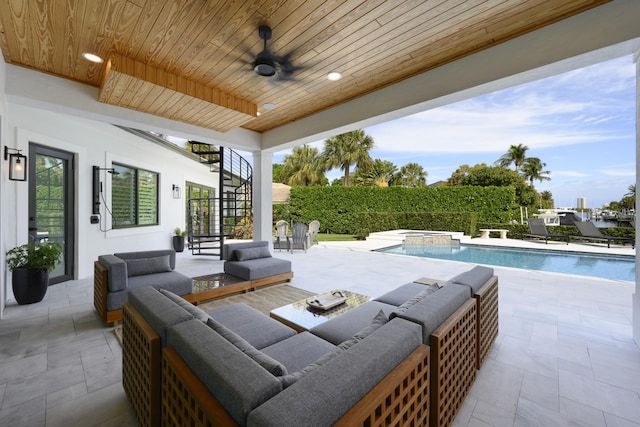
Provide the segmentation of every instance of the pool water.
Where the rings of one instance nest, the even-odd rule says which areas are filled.
[[[443,259],[481,264],[563,273],[635,282],[635,257],[631,256],[591,254],[587,253],[561,252],[545,250],[481,246],[459,244],[461,245],[439,245],[395,246],[379,250],[380,252],[429,258]]]

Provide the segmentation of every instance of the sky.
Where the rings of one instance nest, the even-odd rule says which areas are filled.
[[[620,58],[427,111],[363,129],[374,139],[375,147],[370,153],[371,157],[393,162],[398,168],[410,162],[417,162],[427,171],[427,184],[447,180],[460,165],[493,164],[513,145],[523,144],[528,147],[527,157],[537,157],[545,164],[551,181],[534,182],[536,190],[552,192],[556,207],[577,207],[577,198],[585,196],[588,208],[600,208],[612,201],[619,201],[628,191],[629,185],[635,185],[635,67],[630,56]],[[283,163],[288,150],[274,154],[273,163]],[[342,176],[342,171],[335,169],[326,174],[330,181]],[[323,142],[319,141],[310,145],[323,149]]]

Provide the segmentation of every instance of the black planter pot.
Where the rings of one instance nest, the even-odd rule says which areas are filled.
[[[181,236],[177,235],[176,235],[174,236],[173,237],[173,247],[176,252],[183,252],[185,244],[185,238]]]
[[[49,282],[49,271],[45,268],[38,268],[36,269],[16,269],[12,271],[12,284],[13,292],[17,302],[22,305],[35,303],[41,301],[46,294]]]

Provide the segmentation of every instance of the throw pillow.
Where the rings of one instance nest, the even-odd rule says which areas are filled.
[[[212,318],[207,319],[207,325],[220,335],[253,360],[268,371],[275,376],[282,376],[288,374],[286,367],[274,359],[258,350],[241,337]]]
[[[422,291],[413,297],[408,300],[391,313],[390,318],[392,319],[396,317],[400,314],[404,313],[408,310],[414,305],[418,303],[433,293],[441,289],[437,286],[426,286],[425,290]]]
[[[170,259],[169,255],[147,258],[139,258],[125,259],[127,266],[127,274],[129,277],[143,275],[165,272],[171,272]]]
[[[258,247],[238,249],[235,250],[235,258],[239,261],[244,261],[263,258],[272,257],[268,247],[264,246],[262,247]]]
[[[338,347],[346,350],[361,341],[368,336],[377,330],[382,326],[388,322],[388,318],[381,309],[378,314],[373,318],[370,324],[365,327],[357,333],[351,338],[341,343]]]

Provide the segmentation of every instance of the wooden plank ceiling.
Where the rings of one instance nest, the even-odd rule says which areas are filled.
[[[237,0],[42,0],[38,1],[0,0],[0,46],[6,62],[67,78],[100,88],[100,101],[173,119],[224,132],[239,126],[262,132],[281,126],[449,62],[600,5],[608,0],[326,0]],[[274,32],[268,48],[276,55],[289,57],[296,70],[291,81],[259,76],[252,70],[251,61],[263,48],[257,27],[268,24]],[[80,55],[89,51],[106,60],[101,64],[90,63]],[[341,72],[343,79],[330,82],[326,76],[331,71]],[[276,108],[266,109],[264,104],[273,104]]]

